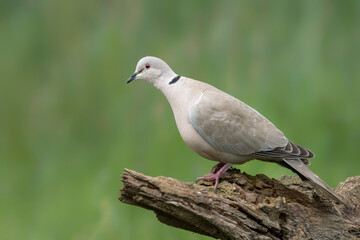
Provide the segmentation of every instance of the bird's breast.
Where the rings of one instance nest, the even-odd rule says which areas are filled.
[[[164,90],[163,92],[171,106],[177,127],[181,136],[184,141],[190,148],[201,156],[210,160],[211,160],[229,163],[242,163],[254,158],[250,156],[240,156],[218,150],[206,141],[195,129],[189,120],[189,114],[192,108],[199,100],[209,86],[203,83],[186,79],[180,80],[180,82],[174,84],[173,88]]]
[[[190,122],[188,116],[188,110],[184,108],[173,108],[173,111],[177,127],[181,136],[183,140],[187,145],[187,146],[201,156],[205,158],[210,160],[223,162],[228,163],[240,164],[252,159],[252,156],[241,156],[228,153],[220,151],[208,143],[195,129]]]
[[[178,108],[172,108],[176,124],[179,132],[184,142],[194,151],[203,157],[207,158],[211,160],[216,160],[211,156],[211,152],[217,151],[210,145],[210,144],[203,139],[193,127],[188,118],[188,111],[186,108],[182,107]]]

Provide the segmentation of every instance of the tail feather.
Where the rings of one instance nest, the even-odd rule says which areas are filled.
[[[304,164],[302,160],[298,158],[294,158],[290,159],[284,158],[283,160],[285,164],[284,165],[289,168],[300,176],[302,180],[309,180],[315,188],[325,193],[330,197],[337,202],[344,203],[342,204],[346,205],[344,201],[337,193],[322,180],[315,174]]]

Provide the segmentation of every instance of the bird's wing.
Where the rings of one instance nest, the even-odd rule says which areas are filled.
[[[189,116],[189,121],[199,134],[211,145],[218,150],[238,155],[248,155],[256,152],[273,150],[278,147],[285,147],[288,141],[284,134],[279,130],[268,120],[254,109],[237,99],[217,89],[206,89],[195,105],[190,109]]]
[[[310,165],[310,161],[306,159],[311,158],[313,158],[315,155],[308,149],[292,142],[290,141],[289,140],[287,145],[283,147],[279,147],[269,151],[262,151],[254,153],[254,155],[260,157],[276,159],[291,158],[298,158],[302,160],[306,165]]]

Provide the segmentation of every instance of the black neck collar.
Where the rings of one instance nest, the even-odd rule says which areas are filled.
[[[169,83],[169,85],[176,83],[181,77],[182,76],[178,75],[174,77]]]

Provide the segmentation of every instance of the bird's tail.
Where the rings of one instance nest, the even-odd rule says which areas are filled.
[[[325,193],[326,194],[334,200],[343,204],[346,205],[343,199],[330,187],[306,166],[301,159],[297,158],[293,158],[289,159],[285,158],[283,160],[285,164],[284,165],[289,168],[297,174],[298,174],[301,179],[303,180],[307,180],[318,190]]]

